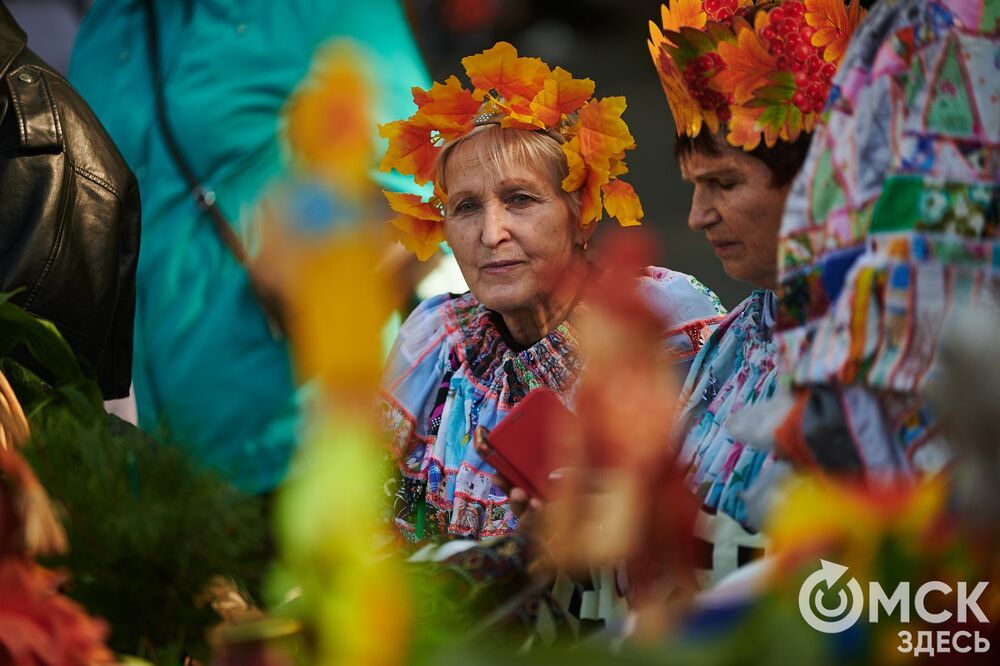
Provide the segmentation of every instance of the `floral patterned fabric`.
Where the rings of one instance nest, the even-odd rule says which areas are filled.
[[[743,493],[773,459],[769,454],[735,439],[727,427],[728,421],[746,407],[771,396],[776,388],[775,347],[772,337],[776,304],[775,293],[759,289],[735,308],[717,328],[694,360],[683,391],[686,403],[682,419],[684,434],[680,454],[682,463],[688,467],[692,488],[701,499],[707,511],[724,513],[743,525],[748,521]]]
[[[782,224],[780,245],[781,295],[778,342],[781,373],[800,385],[845,385],[845,407],[862,459],[897,461],[890,449],[904,452],[904,466],[927,467],[934,456],[917,450],[934,437],[933,417],[916,396],[934,375],[936,352],[950,313],[958,307],[993,301],[996,296],[995,270],[1000,260],[997,235],[1000,155],[1000,3],[987,0],[906,0],[879,3],[856,33],[835,80],[824,123],[816,130],[809,156],[791,191]]]
[[[481,538],[511,534],[517,526],[506,495],[492,484],[493,468],[481,459],[470,440],[478,424],[491,431],[529,391],[543,386],[555,392],[572,409],[575,387],[584,365],[572,317],[529,348],[518,349],[507,341],[498,324],[498,315],[482,306],[471,293],[433,297],[420,305],[403,325],[382,377],[383,411],[387,429],[393,434],[392,449],[402,476],[396,499],[395,524],[404,536],[416,541],[426,536]],[[688,275],[652,267],[643,269],[637,289],[663,321],[663,349],[681,364],[689,363],[725,312],[715,295]]]

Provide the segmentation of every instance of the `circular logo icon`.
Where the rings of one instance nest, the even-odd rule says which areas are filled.
[[[834,608],[827,608],[825,597],[837,587],[837,583],[847,571],[848,567],[821,559],[821,568],[808,576],[803,583],[799,592],[799,607],[804,620],[814,629],[821,632],[832,634],[844,631],[855,624],[863,613],[863,594],[860,584],[853,577],[836,592],[838,600]]]

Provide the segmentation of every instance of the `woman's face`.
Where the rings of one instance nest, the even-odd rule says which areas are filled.
[[[693,231],[703,231],[723,265],[725,272],[733,278],[750,282],[759,287],[777,289],[777,250],[779,229],[785,202],[790,186],[772,187],[772,173],[765,163],[736,148],[724,145],[717,156],[695,150],[681,157],[680,164],[683,179],[695,185],[688,222]]]
[[[447,203],[445,208],[444,233],[472,293],[486,307],[504,314],[512,314],[519,310],[545,308],[554,296],[561,277],[565,275],[574,259],[575,246],[583,243],[593,230],[580,227],[559,185],[538,171],[525,166],[507,165],[501,174],[478,157],[476,142],[466,142],[456,147],[447,162],[444,175],[447,186]]]

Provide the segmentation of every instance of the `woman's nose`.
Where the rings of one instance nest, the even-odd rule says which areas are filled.
[[[701,231],[714,224],[720,221],[720,216],[711,198],[702,190],[696,186],[692,199],[688,220],[688,225],[691,230],[696,231]]]
[[[481,239],[484,246],[492,248],[497,246],[503,242],[510,239],[509,219],[506,210],[496,202],[487,202],[484,208],[483,224],[482,228]]]

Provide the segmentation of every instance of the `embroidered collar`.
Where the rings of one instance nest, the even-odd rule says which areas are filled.
[[[470,292],[452,299],[450,306],[452,323],[459,339],[460,353],[467,365],[469,379],[479,385],[487,394],[497,398],[501,409],[509,409],[519,402],[529,391],[539,387],[546,387],[563,396],[570,391],[582,368],[582,357],[577,332],[569,320],[563,322],[551,332],[530,346],[518,350],[509,343],[497,322],[499,315],[480,304]]]

